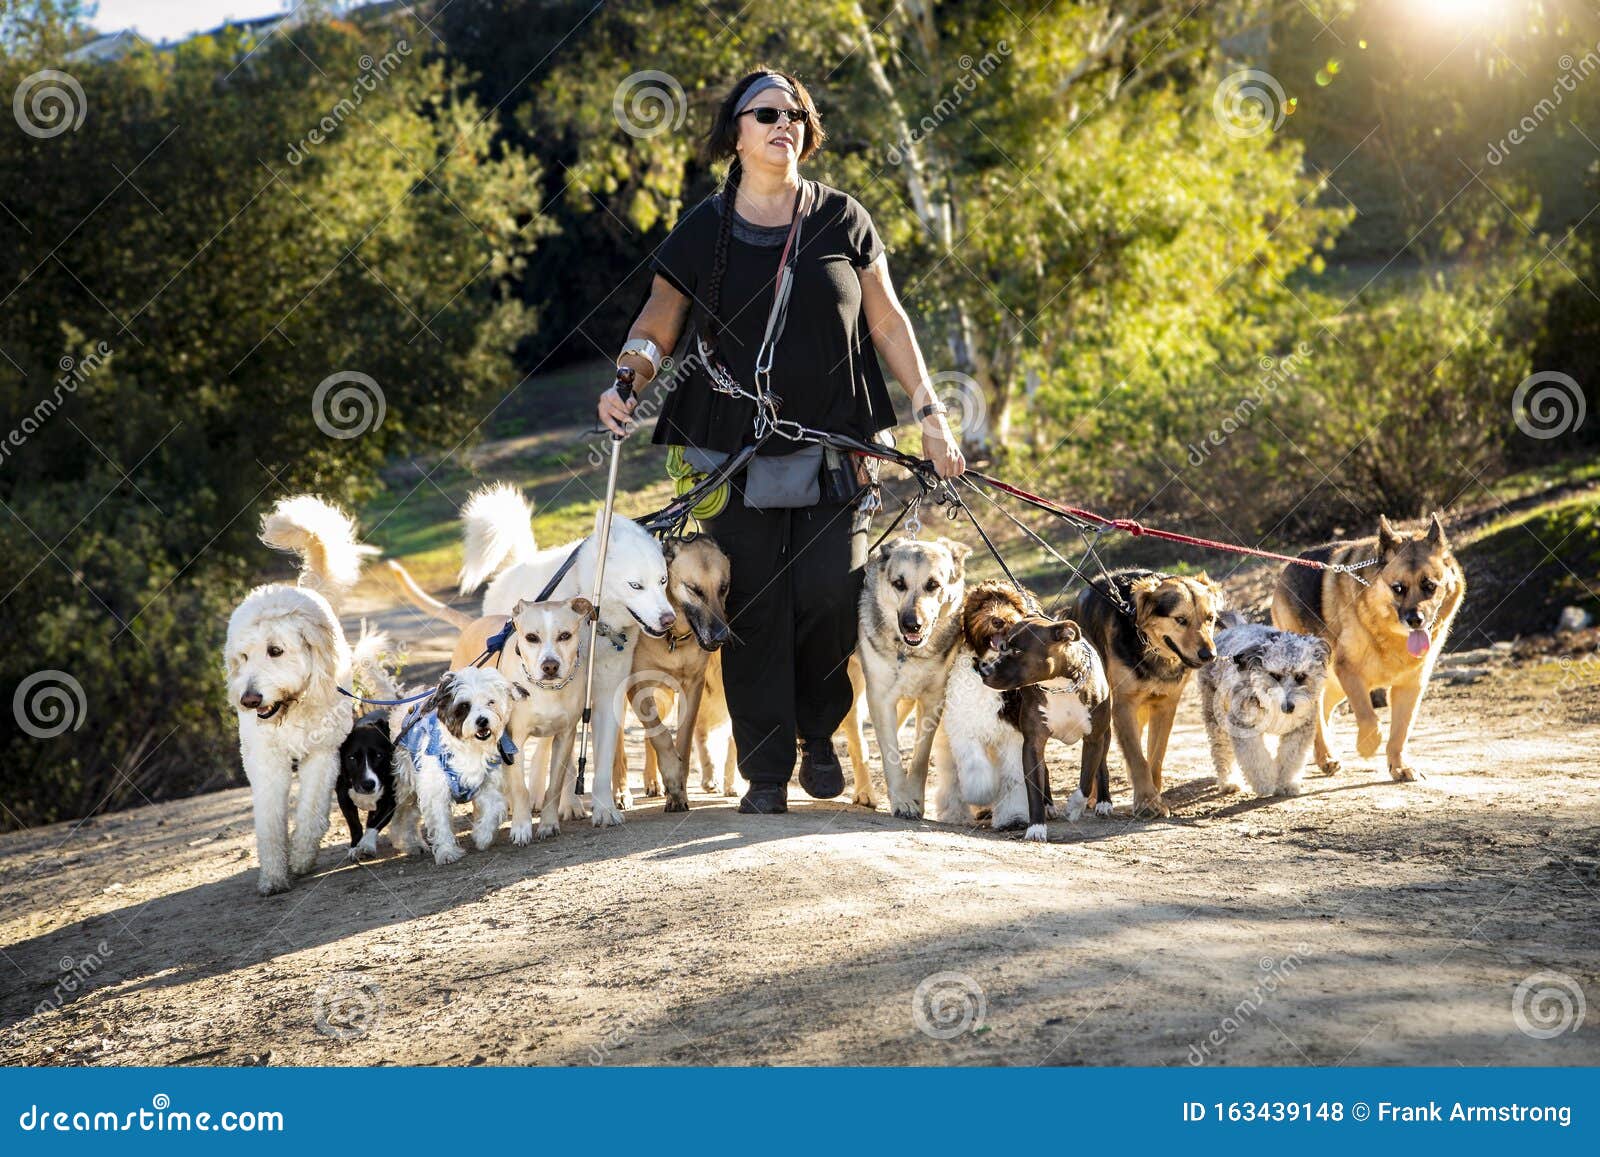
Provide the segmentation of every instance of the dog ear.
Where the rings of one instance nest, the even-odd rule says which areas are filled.
[[[522,684],[513,682],[511,685],[511,695],[513,699],[524,700],[530,698],[531,692]]]
[[[1236,653],[1233,658],[1237,666],[1241,669],[1261,666],[1267,650],[1263,644],[1254,644]]]
[[[1436,511],[1431,514],[1428,529],[1426,533],[1425,540],[1430,547],[1437,549],[1447,550],[1448,546],[1441,519],[1440,513]]]
[[[663,538],[661,542],[662,553],[665,560],[669,565],[673,562],[676,556],[679,544],[674,538]]]
[[[1324,639],[1317,637],[1312,640],[1311,649],[1319,663],[1326,664],[1332,659],[1332,646]]]
[[[588,599],[581,597],[575,597],[569,603],[569,609],[586,619],[594,613],[595,607]]]
[[[1378,526],[1378,550],[1380,559],[1386,559],[1396,551],[1402,544],[1404,539],[1389,521],[1385,515],[1380,514]]]
[[[1081,639],[1081,632],[1077,624],[1070,620],[1052,621],[1051,640],[1056,643],[1069,643]]]
[[[1194,580],[1219,597],[1222,593],[1222,587],[1218,582],[1210,578],[1207,572],[1202,571]]]
[[[527,607],[534,605],[533,601],[528,599],[519,599],[515,605],[511,613],[511,618],[520,618]]]
[[[956,576],[964,575],[964,564],[971,552],[971,547],[964,543],[944,537],[940,537],[935,541],[940,545],[944,546],[951,554],[955,563]]]

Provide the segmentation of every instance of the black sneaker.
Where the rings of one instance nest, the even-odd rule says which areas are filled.
[[[821,741],[811,740],[804,741],[798,777],[801,787],[812,797],[818,799],[831,799],[841,794],[845,785],[842,767],[834,750],[831,737]]]
[[[787,784],[756,784],[752,783],[737,807],[738,812],[744,814],[783,814],[787,812]]]

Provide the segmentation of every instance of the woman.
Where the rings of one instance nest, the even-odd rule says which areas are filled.
[[[798,163],[814,155],[826,136],[811,97],[794,76],[762,69],[739,80],[722,103],[705,145],[707,163],[731,162],[723,187],[684,216],[654,257],[651,295],[632,328],[617,365],[633,370],[640,390],[658,373],[663,352],[674,351],[693,312],[696,336],[677,359],[688,371],[669,385],[652,441],[693,447],[706,462],[754,441],[755,402],[712,389],[706,365],[720,366],[745,392],[756,390],[758,353],[769,328],[781,260],[793,253],[793,283],[764,385],[780,402],[780,418],[865,439],[897,423],[873,348],[912,397],[926,452],[943,478],[961,474],[966,465],[931,385],[907,316],[894,293],[881,243],[869,215],[853,197],[801,176]],[[851,562],[851,502],[821,497],[812,463],[821,449],[776,436],[732,479],[727,505],[702,524],[731,559],[728,617],[735,639],[723,652],[724,678],[740,772],[751,785],[738,810],[762,815],[785,812],[798,739],[801,748],[800,786],[817,799],[842,793],[844,777],[831,741],[853,698],[846,665],[856,642],[861,572]],[[598,418],[615,433],[623,435],[638,398],[624,402],[613,386],[598,399]]]

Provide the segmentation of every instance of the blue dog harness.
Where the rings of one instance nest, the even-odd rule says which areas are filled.
[[[417,719],[420,704],[409,711],[396,743],[410,752],[414,763],[426,754],[437,760],[444,773],[454,802],[460,804],[471,802],[481,789],[482,783],[469,788],[463,783],[460,771],[454,766],[452,752],[446,743],[443,723],[436,711],[430,710]],[[501,763],[512,764],[517,750],[507,735],[502,734],[496,753],[485,758],[485,772],[491,774]]]

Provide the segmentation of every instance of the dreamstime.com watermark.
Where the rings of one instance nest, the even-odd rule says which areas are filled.
[[[12,104],[15,120],[25,134],[40,139],[49,139],[69,131],[76,131],[84,122],[87,111],[87,101],[82,87],[71,74],[55,70],[42,70],[23,79],[14,92]]]
[[[1193,466],[1201,466],[1216,448],[1221,447],[1233,433],[1248,425],[1256,410],[1286,383],[1296,378],[1303,363],[1311,354],[1311,345],[1302,341],[1291,354],[1281,359],[1265,356],[1260,359],[1256,388],[1242,397],[1220,424],[1196,442],[1187,446],[1189,464]]]
[[[968,1032],[984,1030],[987,1007],[985,993],[976,980],[969,975],[955,972],[939,972],[924,978],[917,986],[912,996],[911,1009],[913,1022],[919,1031],[936,1040],[951,1041]]]
[[[18,1116],[18,1126],[22,1131],[43,1133],[128,1132],[186,1133],[191,1132],[285,1132],[284,1113],[272,1110],[224,1110],[220,1112],[172,1110],[170,1097],[163,1092],[152,1096],[150,1107],[125,1111],[103,1110],[59,1110],[33,1103]]]
[[[1293,109],[1293,101],[1288,99],[1280,82],[1269,73],[1253,68],[1232,73],[1220,82],[1213,96],[1213,115],[1226,134],[1237,139],[1246,139],[1277,130]]]
[[[1262,1006],[1304,962],[1304,958],[1310,951],[1309,945],[1302,942],[1295,945],[1291,953],[1279,959],[1263,956],[1259,962],[1260,975],[1247,995],[1201,1040],[1190,1043],[1186,1060],[1192,1066],[1202,1066],[1239,1031],[1246,1026]]]
[[[687,116],[688,101],[683,87],[675,77],[662,71],[646,70],[631,74],[619,84],[613,95],[613,115],[619,126],[629,135],[639,139],[647,139],[682,128]]]
[[[957,61],[962,73],[933,107],[914,124],[908,124],[901,139],[889,145],[884,154],[886,163],[900,165],[911,152],[914,145],[930,136],[955,115],[967,98],[976,91],[980,83],[996,71],[1013,50],[1007,41],[1002,39],[995,42],[995,47],[979,58],[964,53]]]
[[[396,39],[395,46],[376,60],[369,54],[362,55],[357,62],[361,72],[351,87],[350,95],[342,98],[300,141],[289,144],[285,158],[291,166],[298,166],[317,147],[329,141],[363,102],[366,96],[372,93],[411,55],[412,49],[407,39]]]
[[[75,959],[69,956],[62,957],[58,963],[59,975],[48,995],[36,1004],[30,1015],[36,1017],[59,1010],[69,998],[80,991],[114,953],[109,943],[103,940],[96,945],[95,950]],[[19,1043],[26,1034],[21,1021],[9,1031],[14,1044]]]
[[[358,437],[381,426],[386,413],[386,400],[383,390],[371,376],[357,371],[338,371],[324,379],[313,392],[312,405],[314,422],[322,433],[332,438],[346,440]]]
[[[1586,1018],[1586,1001],[1582,986],[1573,978],[1562,973],[1543,972],[1529,975],[1517,985],[1512,996],[1512,1019],[1519,1031],[1532,1039],[1549,1040],[1569,1032],[1576,1032]]]
[[[1542,371],[1531,375],[1519,384],[1513,392],[1511,403],[1513,419],[1522,434],[1537,440],[1547,440],[1562,436],[1581,427],[1586,419],[1586,399],[1582,388],[1577,381],[1568,375],[1557,371]]]
[[[21,680],[13,696],[13,714],[19,729],[34,739],[45,740],[56,738],[69,730],[79,730],[87,716],[86,696],[82,685],[70,673],[53,668],[33,673]]]
[[[340,974],[316,989],[313,998],[313,1023],[319,1035],[342,1041],[350,1041],[366,1036],[376,1024],[383,1011],[381,989],[376,983],[358,974]]]
[[[1498,166],[1508,157],[1513,148],[1525,142],[1563,102],[1565,96],[1576,91],[1578,84],[1600,69],[1600,42],[1577,61],[1571,54],[1563,54],[1557,62],[1561,72],[1552,88],[1550,96],[1541,99],[1508,130],[1507,134],[1498,141],[1490,141],[1485,157],[1487,164]]]
[[[681,386],[701,363],[697,352],[681,360],[668,356],[663,358],[658,374],[634,393],[636,404],[629,420],[623,423],[629,437],[643,424],[658,415],[668,396]],[[608,462],[613,437],[608,430],[587,444],[586,459],[591,467],[599,468]]]
[[[0,442],[0,466],[28,441],[62,406],[65,396],[73,394],[100,369],[113,352],[112,347],[104,341],[99,341],[91,352],[78,359],[66,354],[57,363],[61,372],[50,395],[40,399],[34,406]]]

